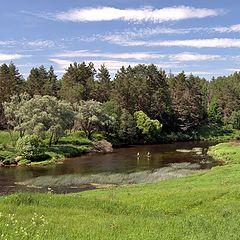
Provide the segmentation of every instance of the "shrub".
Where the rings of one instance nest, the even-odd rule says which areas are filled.
[[[3,162],[4,165],[8,165],[17,164],[17,161],[12,157],[8,157],[4,159]]]
[[[36,159],[37,158],[43,154],[40,147],[41,143],[41,140],[35,135],[26,135],[23,137],[18,139],[16,146],[16,149],[19,155],[22,156],[28,160]]]

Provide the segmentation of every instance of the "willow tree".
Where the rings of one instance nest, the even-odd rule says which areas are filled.
[[[61,136],[64,135],[64,131],[72,128],[74,123],[74,113],[69,103],[59,100],[55,97],[49,96],[48,95],[44,96],[37,95],[30,99],[23,96],[19,97],[15,96],[11,98],[11,101],[4,104],[5,112],[8,122],[8,124],[12,126],[15,131],[19,131],[22,136],[26,134],[34,134],[42,138],[48,138],[50,147],[54,143],[56,143]]]

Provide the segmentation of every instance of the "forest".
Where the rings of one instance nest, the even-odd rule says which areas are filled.
[[[62,137],[72,136],[76,133],[81,132],[81,137],[86,137],[85,141],[91,141],[97,138],[104,138],[116,145],[129,144],[139,144],[195,140],[201,139],[201,133],[214,131],[214,135],[228,133],[240,128],[240,71],[228,76],[214,77],[210,80],[182,72],[176,75],[168,74],[163,70],[152,64],[121,67],[112,79],[107,67],[103,64],[100,69],[95,69],[93,63],[86,64],[85,62],[79,63],[75,62],[68,67],[62,77],[58,79],[52,66],[48,70],[43,66],[32,68],[26,80],[22,77],[14,63],[0,65],[0,128],[3,132],[18,133],[15,146],[17,153],[27,159],[43,158],[38,153],[44,144],[44,155],[47,149],[60,142]],[[3,143],[0,147],[5,154],[0,154],[3,162],[10,151]]]

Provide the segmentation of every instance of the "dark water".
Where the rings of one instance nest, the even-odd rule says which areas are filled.
[[[0,168],[0,194],[5,194],[20,191],[47,191],[48,187],[51,187],[51,182],[47,188],[45,183],[45,186],[41,188],[33,188],[20,185],[16,183],[37,179],[41,177],[53,176],[57,178],[60,176],[84,176],[84,177],[92,175],[122,173],[127,174],[149,170],[153,171],[154,170],[166,167],[173,163],[191,163],[192,166],[197,166],[197,169],[208,169],[217,164],[217,163],[207,156],[207,151],[210,145],[211,147],[215,143],[203,142],[189,142],[185,143],[178,143],[153,145],[135,146],[124,148],[114,149],[114,153],[101,154],[103,153],[85,155],[80,157],[67,159],[61,164],[46,166],[37,166],[7,167]],[[59,186],[52,188],[56,192],[72,192],[95,188],[88,184],[84,186]],[[149,151],[150,156],[146,156]],[[137,153],[139,153],[140,157],[137,157]],[[186,151],[188,150],[193,150],[190,152]],[[202,148],[200,149],[193,149],[195,148]]]

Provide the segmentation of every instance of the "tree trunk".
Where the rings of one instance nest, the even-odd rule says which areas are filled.
[[[49,140],[49,146],[50,148],[52,144],[53,134],[54,133],[51,133],[51,136]]]

